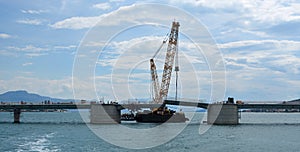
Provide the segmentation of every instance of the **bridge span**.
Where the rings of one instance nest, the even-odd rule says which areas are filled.
[[[234,103],[231,105],[236,105],[238,109],[300,109],[300,104],[296,104],[280,103],[277,104],[273,103],[252,103],[238,104],[234,104]],[[164,104],[175,105],[187,106],[196,107],[207,109],[208,109],[209,105],[213,105],[214,104],[200,102],[190,101],[186,101],[164,100]],[[222,105],[226,105],[224,104],[219,104]]]
[[[10,111],[14,112],[14,123],[20,123],[20,118],[21,112],[28,110],[44,110],[57,109],[55,110],[62,109],[90,109],[91,123],[96,123],[100,124],[107,123],[120,123],[120,111],[123,109],[128,109],[137,111],[138,110],[144,108],[156,108],[161,106],[161,104],[115,104],[117,103],[109,104],[76,104],[72,103],[56,104],[13,104],[8,103],[4,104],[0,104],[0,112]]]
[[[185,106],[198,107],[202,108],[207,109],[207,123],[209,124],[230,125],[237,125],[239,122],[239,113],[238,115],[239,110],[244,109],[270,109],[268,110],[277,109],[292,110],[296,109],[300,110],[300,104],[280,103],[276,104],[272,103],[263,103],[235,104],[233,98],[229,98],[227,99],[232,101],[229,103],[210,104],[206,103],[196,102],[183,101],[167,100],[164,101],[164,104],[177,105]]]
[[[290,104],[286,103],[278,104],[261,104],[257,103],[247,104],[234,104],[234,102],[226,104],[217,104],[205,103],[197,101],[188,100],[184,101],[172,100],[164,100],[164,104],[0,104],[0,111],[14,111],[14,123],[20,123],[20,115],[23,110],[32,110],[55,109],[90,109],[90,113],[91,115],[90,119],[91,123],[103,124],[106,123],[121,123],[120,117],[122,109],[126,109],[137,110],[144,108],[155,108],[168,105],[175,105],[184,106],[197,107],[207,109],[207,123],[212,124],[219,124],[224,125],[231,124],[235,125],[239,123],[239,119],[238,112],[241,109],[300,109],[300,104]]]

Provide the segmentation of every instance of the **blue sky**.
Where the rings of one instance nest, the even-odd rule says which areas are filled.
[[[243,100],[265,101],[274,100],[288,100],[300,98],[300,28],[300,4],[296,0],[282,1],[277,0],[263,1],[238,0],[224,1],[198,1],[188,0],[184,1],[174,0],[137,2],[120,0],[100,1],[67,0],[61,1],[0,1],[1,22],[0,27],[0,93],[12,90],[23,90],[48,96],[64,98],[95,99],[101,97],[120,100],[150,97],[150,77],[148,61],[160,45],[164,37],[168,31],[174,18],[181,23],[180,30],[179,50],[180,78],[180,97],[213,100],[221,100],[230,96]],[[157,66],[160,76],[166,48],[165,45],[157,58]],[[170,97],[174,96],[174,73],[173,75],[170,90]],[[215,98],[211,93],[215,91],[219,93]],[[140,25],[129,28],[128,25]],[[213,63],[221,68],[213,67]],[[210,47],[217,52],[210,51]]]

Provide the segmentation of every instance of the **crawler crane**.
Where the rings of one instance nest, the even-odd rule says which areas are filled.
[[[153,97],[154,103],[163,103],[163,99],[167,98],[170,83],[173,66],[175,56],[176,54],[176,60],[178,60],[177,52],[178,48],[177,42],[178,38],[179,26],[179,22],[177,22],[173,21],[171,31],[168,38],[168,45],[166,54],[161,84],[161,86],[159,86],[158,77],[156,67],[156,63],[155,65],[154,59],[158,53],[161,49],[163,45],[167,42],[167,38],[164,39],[163,42],[152,58],[150,60],[150,66],[152,83],[154,95]],[[177,74],[179,70],[179,67],[176,62],[175,68],[176,74],[176,88],[177,86],[177,78],[178,78]],[[177,98],[177,87],[176,90],[176,97],[174,98]]]

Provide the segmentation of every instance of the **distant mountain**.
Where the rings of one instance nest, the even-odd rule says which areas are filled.
[[[63,99],[53,98],[32,93],[28,93],[27,91],[23,90],[20,90],[16,91],[9,91],[5,93],[1,94],[0,95],[0,101],[5,102],[18,102],[22,101],[27,102],[42,102],[46,100],[48,101],[49,100],[53,102],[70,102],[74,100],[70,99]]]

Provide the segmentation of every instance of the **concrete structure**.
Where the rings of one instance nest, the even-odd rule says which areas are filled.
[[[239,122],[238,112],[238,108],[236,104],[210,104],[208,107],[207,122],[208,124],[225,125],[237,125]]]
[[[120,123],[120,111],[125,108],[136,110],[142,108],[151,108],[168,105],[176,105],[198,107],[208,109],[207,119],[207,123],[211,124],[226,125],[235,125],[239,123],[239,119],[238,110],[241,109],[300,109],[300,104],[290,104],[286,103],[278,104],[234,104],[230,103],[226,104],[214,104],[204,103],[197,101],[185,101],[169,100],[165,100],[163,105],[157,104],[105,104],[0,104],[0,111],[8,111],[14,113],[14,123],[20,123],[20,117],[21,111],[33,110],[52,109],[90,109],[91,115],[91,123],[98,124],[116,123]]]
[[[90,114],[90,123],[95,124],[108,124],[121,123],[121,111],[122,109],[120,105],[108,104],[91,104]]]
[[[14,123],[20,123],[20,118],[21,110],[19,109],[14,109]]]
[[[198,107],[206,109],[208,109],[207,114],[207,123],[209,124],[224,125],[235,125],[239,124],[239,120],[240,116],[238,111],[241,109],[287,109],[285,110],[292,109],[300,109],[300,104],[286,104],[288,103],[268,104],[259,103],[253,104],[234,104],[234,99],[232,98],[228,98],[228,102],[225,104],[213,104],[203,103],[195,101],[186,101],[166,100],[165,99],[164,104],[187,106]]]
[[[124,105],[116,104],[12,104],[8,103],[6,104],[0,104],[0,111],[14,112],[14,123],[20,123],[20,119],[21,111],[25,112],[28,110],[34,110],[55,109],[90,109],[91,111],[91,123],[99,124],[114,123],[120,123],[120,110],[127,108],[130,109],[135,110],[143,108],[153,108],[158,107],[161,105],[159,104],[122,104]],[[109,120],[114,120],[110,122]]]

